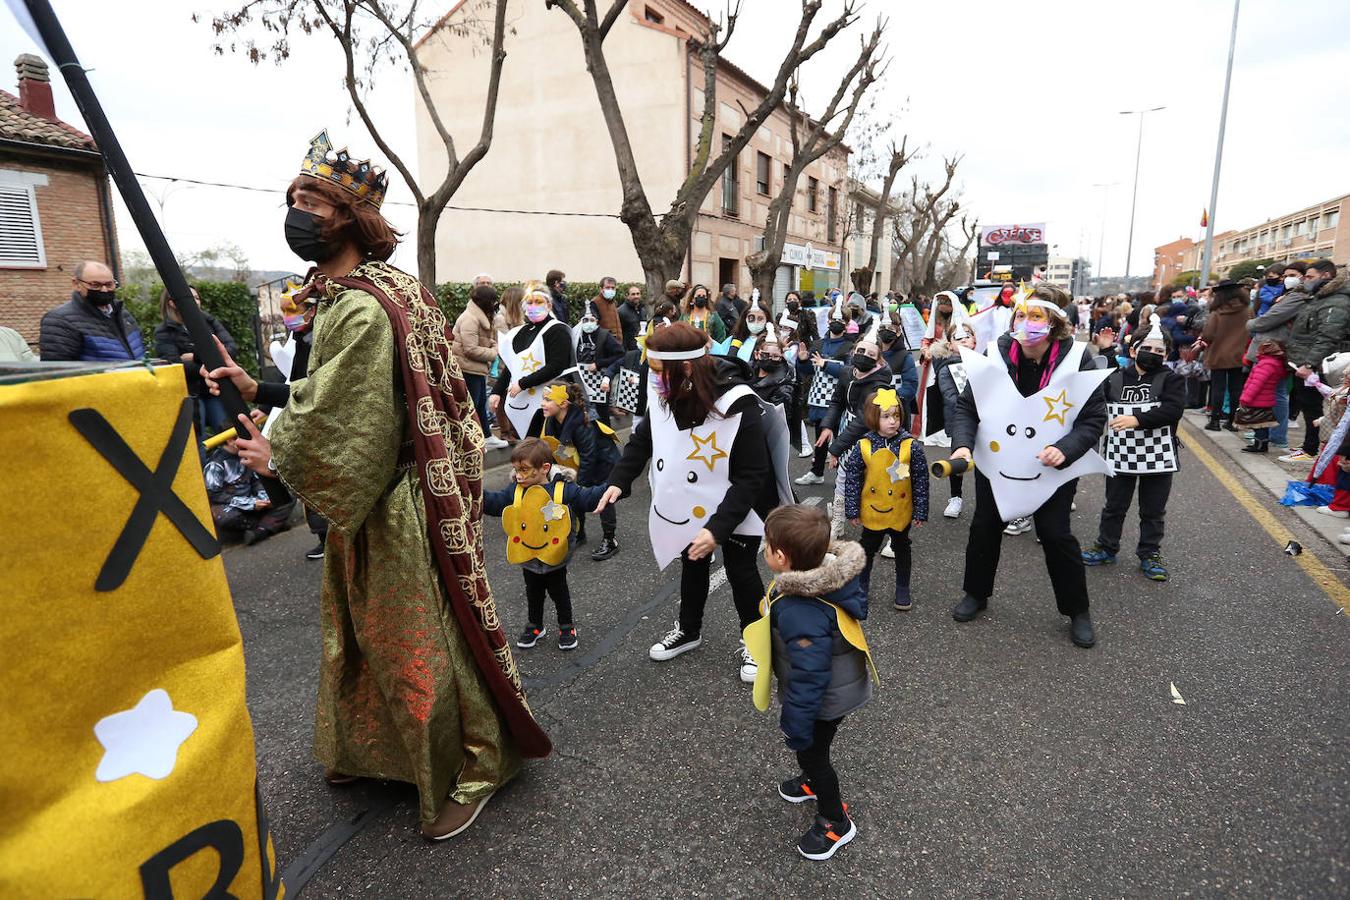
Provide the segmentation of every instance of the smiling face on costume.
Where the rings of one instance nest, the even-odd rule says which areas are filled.
[[[536,559],[548,565],[557,565],[566,558],[572,525],[570,512],[565,505],[555,503],[551,492],[545,487],[532,485],[524,489],[519,505],[513,504],[503,511],[502,521],[504,531],[508,537],[507,556],[509,562],[519,564]]]

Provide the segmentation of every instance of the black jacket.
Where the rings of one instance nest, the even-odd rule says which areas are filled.
[[[868,430],[863,418],[863,404],[873,391],[893,387],[893,373],[888,365],[881,364],[861,378],[855,378],[855,370],[849,365],[839,377],[823,426],[835,433],[828,449],[831,455],[841,458]],[[841,434],[839,428],[845,409],[853,413],[853,419]],[[907,402],[901,399],[902,421],[907,419]]]
[[[39,349],[42,361],[74,361],[139,360],[145,356],[145,346],[137,321],[119,300],[113,303],[111,315],[107,316],[77,292],[72,291],[71,299],[46,313],[41,319]]]
[[[792,368],[785,360],[776,372],[760,375],[756,372],[756,376],[751,386],[757,395],[767,403],[782,405],[785,411],[791,407],[795,384]]]
[[[536,413],[528,429],[528,437],[555,437],[561,446],[575,448],[580,463],[576,476],[576,483],[581,486],[604,484],[619,455],[617,445],[612,437],[599,431],[597,424],[590,420],[584,408],[575,406],[570,408],[562,423],[550,417],[545,417],[541,411]]]
[[[574,365],[572,336],[569,327],[551,327],[543,337],[544,365],[534,372],[520,377],[518,384],[523,389],[544,385],[558,378],[562,372]],[[518,354],[528,349],[540,332],[552,320],[546,319],[539,323],[526,323],[516,334],[512,341],[512,347]],[[511,384],[512,376],[509,367],[502,365],[493,391],[496,395],[505,396]]]
[[[778,492],[773,467],[761,421],[761,411],[757,397],[748,394],[731,405],[727,415],[742,414],[730,455],[729,467],[730,486],[716,510],[705,525],[720,545],[724,544],[752,509],[763,518],[778,504]],[[623,455],[610,474],[609,485],[621,487],[623,497],[630,496],[632,484],[652,459],[653,450],[650,417],[646,416],[631,433]],[[683,430],[702,423],[680,421],[677,416],[676,424]]]
[[[194,353],[194,362],[183,362],[189,395],[195,397],[203,396],[204,382],[200,375],[201,359],[195,359],[195,348],[192,338],[184,324],[171,322],[166,320],[155,329],[155,355],[169,362],[179,362],[185,353]],[[203,311],[202,315],[211,331],[222,342],[232,359],[237,355],[237,345],[225,326],[213,316]]]
[[[740,317],[744,308],[743,302],[738,298],[732,298],[722,293],[715,303],[715,311],[721,318],[726,327],[727,333],[731,333]]]
[[[637,338],[641,329],[641,325],[646,319],[644,307],[640,304],[635,307],[626,301],[618,305],[618,314],[622,331],[622,345],[625,352],[629,352],[638,349]]]
[[[1052,444],[1064,454],[1065,460],[1058,468],[1066,468],[1098,444],[1107,421],[1106,401],[1103,386],[1098,386],[1089,397],[1080,411],[1071,430],[1064,437]],[[980,418],[971,387],[968,383],[957,404],[955,422],[947,422],[947,429],[952,441],[952,449],[974,448]],[[1037,388],[1026,379],[1019,379],[1018,367],[1010,361],[1011,334],[1003,334],[998,341],[998,348],[1010,376],[1025,398],[1037,393]],[[1073,338],[1067,338],[1061,341],[1056,367],[1061,363],[1073,346]],[[1082,353],[1079,369],[1085,371],[1097,368],[1091,355]]]
[[[1185,379],[1167,368],[1155,375],[1141,375],[1135,365],[1123,369],[1118,368],[1106,379],[1104,391],[1107,402],[1119,402],[1122,397],[1145,393],[1139,386],[1146,388],[1150,399],[1157,400],[1159,405],[1154,409],[1136,413],[1140,429],[1154,429],[1164,427],[1176,427],[1182,419],[1185,405],[1186,389]],[[1160,378],[1160,388],[1154,397],[1153,384],[1155,378]]]
[[[598,371],[604,372],[608,370],[623,358],[624,352],[618,341],[607,329],[599,328],[590,335],[578,331],[578,341],[575,348],[578,365],[583,365],[594,362]]]

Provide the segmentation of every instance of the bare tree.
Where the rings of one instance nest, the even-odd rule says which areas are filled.
[[[481,8],[493,7],[492,26],[463,15],[457,22],[443,26],[462,36],[477,34],[490,49],[491,57],[483,120],[477,142],[462,156],[433,102],[427,82],[428,70],[418,59],[414,47],[416,36],[430,27],[435,19],[419,13],[419,0],[401,4],[387,0],[249,0],[243,6],[210,20],[217,38],[216,53],[241,52],[255,65],[269,58],[279,64],[290,57],[292,33],[328,34],[341,46],[344,62],[343,82],[354,109],[378,147],[409,188],[417,205],[416,247],[419,279],[430,288],[436,283],[435,235],[439,219],[458,188],[491,147],[503,63],[507,0],[478,0]],[[410,69],[415,86],[446,154],[445,170],[434,190],[424,191],[407,162],[375,122],[368,99],[378,68],[389,64]],[[238,44],[227,38],[257,23],[268,36],[266,47],[250,39]]]
[[[944,243],[946,226],[962,207],[956,197],[948,198],[961,157],[953,156],[944,161],[945,181],[935,190],[929,184],[920,185],[917,176],[912,180],[912,188],[907,197],[902,214],[895,219],[892,283],[904,285],[904,291],[931,293],[936,277],[937,262]]]
[[[717,114],[717,72],[720,56],[734,32],[740,9],[740,0],[728,10],[725,25],[711,21],[702,39],[690,38],[689,47],[701,66],[704,84],[701,123],[689,170],[666,212],[658,221],[644,188],[604,50],[604,42],[619,16],[627,9],[630,0],[611,0],[608,10],[601,16],[597,0],[545,0],[547,7],[561,9],[576,25],[614,152],[623,195],[620,218],[628,227],[642,267],[650,296],[659,296],[666,281],[680,275],[702,201],[770,114],[783,102],[791,76],[856,19],[855,0],[846,0],[839,16],[824,26],[814,40],[807,40],[812,24],[822,5],[822,0],[801,0],[801,14],[793,41],[779,65],[774,82],[760,103],[745,113],[745,122],[735,135],[725,139],[719,153],[714,154]]]
[[[913,153],[906,154],[907,134],[897,149],[892,141],[889,150],[889,160],[877,208],[873,216],[872,229],[868,259],[865,265],[854,269],[850,274],[855,290],[864,294],[870,293],[873,286],[874,276],[879,254],[880,242],[891,211],[890,200],[895,181],[900,171],[913,157]]]
[[[771,298],[775,273],[780,264],[798,183],[801,176],[809,166],[839,146],[850,128],[863,97],[880,76],[878,48],[885,23],[879,20],[869,39],[860,41],[859,57],[840,83],[829,104],[819,119],[812,119],[799,109],[797,101],[798,86],[794,75],[787,104],[793,153],[791,160],[784,168],[782,184],[778,193],[770,203],[763,232],[763,247],[745,257],[754,284],[764,298]],[[837,119],[839,124],[832,131],[828,130]]]

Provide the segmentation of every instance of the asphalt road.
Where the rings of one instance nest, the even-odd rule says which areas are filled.
[[[736,620],[725,585],[710,598],[703,648],[665,663],[651,662],[646,651],[675,618],[677,568],[657,571],[647,544],[645,492],[620,505],[621,554],[600,564],[580,554],[569,570],[581,648],[563,654],[551,638],[518,655],[534,707],[558,748],[493,799],[469,833],[433,846],[418,836],[414,792],[401,785],[325,786],[310,751],[319,644],[317,599],[320,564],[302,559],[312,540],[303,526],[260,545],[227,549],[226,560],[244,637],[262,790],[282,866],[307,897],[789,896],[1050,897],[1179,896],[1350,897],[1350,618],[1296,565],[1207,469],[1188,458],[1171,497],[1165,553],[1174,578],[1167,585],[1148,582],[1128,561],[1088,573],[1099,643],[1092,651],[1073,648],[1054,603],[1034,535],[1006,538],[998,590],[986,615],[972,624],[954,624],[968,519],[942,519],[948,487],[934,482],[933,520],[915,535],[914,611],[892,612],[890,560],[880,560],[867,632],[883,682],[873,703],[846,719],[835,744],[835,761],[859,836],[827,863],[801,860],[793,844],[809,823],[809,811],[780,801],[775,783],[797,772],[777,728],[777,708],[757,714],[736,674]],[[501,616],[513,636],[525,623],[521,575],[504,560],[503,542],[489,540],[489,566]],[[1100,510],[1101,480],[1081,485],[1074,531],[1090,543]],[[1340,567],[1340,557],[1285,511],[1270,506],[1310,551]],[[800,491],[828,500],[829,484]]]

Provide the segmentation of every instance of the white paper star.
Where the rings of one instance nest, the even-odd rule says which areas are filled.
[[[565,506],[557,504],[550,499],[546,504],[541,507],[541,513],[545,521],[560,520],[565,515],[566,511]]]
[[[115,713],[98,721],[93,728],[96,737],[106,750],[95,773],[96,781],[109,782],[137,773],[156,780],[165,778],[174,770],[179,747],[196,729],[198,722],[196,717],[188,713],[174,710],[169,694],[164,689],[154,689],[148,693],[131,709]]]
[[[908,465],[904,464],[897,458],[893,464],[886,470],[893,484],[909,478]]]

